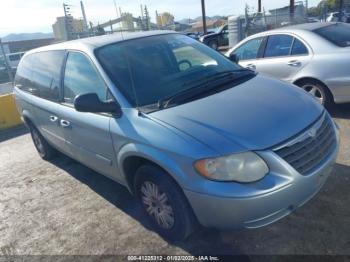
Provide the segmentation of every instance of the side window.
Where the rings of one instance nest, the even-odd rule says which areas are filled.
[[[64,82],[64,102],[72,104],[76,96],[81,94],[92,93],[96,93],[101,101],[106,101],[107,95],[107,89],[104,82],[100,77],[90,60],[86,56],[81,53],[77,52],[70,52],[67,59],[65,71]]]
[[[299,40],[296,38],[295,38],[292,49],[291,54],[292,55],[306,55],[308,54],[308,50],[306,46]]]
[[[29,55],[22,59],[19,65],[18,66],[15,78],[15,86],[22,90],[27,92],[31,92],[32,88],[32,68],[33,64],[31,63],[32,59],[32,55]]]
[[[290,52],[294,38],[292,36],[286,35],[272,35],[274,36],[269,36],[268,39],[264,57],[275,57],[286,56],[290,55]]]
[[[248,41],[239,47],[234,51],[234,55],[235,53],[241,61],[253,59],[255,59],[257,58],[260,47],[263,40],[263,38],[257,38]]]
[[[45,99],[53,101],[58,101],[59,97],[59,93],[61,70],[64,59],[65,51],[46,51],[33,54],[32,60],[33,63],[32,68],[33,72],[32,76],[33,82],[33,86],[38,96]]]

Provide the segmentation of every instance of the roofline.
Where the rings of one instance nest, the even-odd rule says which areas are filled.
[[[125,33],[117,32],[110,35],[106,35],[90,37],[53,44],[29,50],[26,54],[31,54],[39,52],[58,50],[76,49],[77,50],[93,50],[100,47],[111,44],[121,42],[155,36],[159,35],[174,34],[179,34],[178,32],[167,30],[156,30],[152,31],[146,31],[129,33]],[[105,41],[102,40],[105,39]]]

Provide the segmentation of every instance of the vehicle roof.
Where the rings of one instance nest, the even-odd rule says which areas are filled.
[[[28,54],[45,51],[54,50],[63,50],[70,49],[83,50],[81,51],[88,50],[93,50],[99,47],[110,44],[129,40],[141,38],[158,35],[168,34],[172,34],[176,33],[175,31],[165,30],[156,30],[154,31],[130,32],[118,32],[108,35],[98,36],[79,39],[50,45],[38,48],[31,50],[26,54]]]
[[[331,25],[336,24],[335,22],[318,22],[314,23],[306,23],[302,24],[294,25],[289,26],[277,29],[274,29],[280,31],[287,30],[285,31],[298,30],[302,30],[311,31],[324,27]],[[273,29],[272,31],[274,31]]]
[[[258,36],[262,36],[267,35],[279,33],[297,33],[310,32],[320,28],[332,25],[338,23],[332,22],[318,22],[314,23],[307,23],[295,25],[288,26],[279,28],[258,33],[249,37],[250,38]]]

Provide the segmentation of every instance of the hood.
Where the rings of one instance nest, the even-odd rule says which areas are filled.
[[[300,132],[311,124],[320,116],[324,109],[315,99],[298,87],[276,80],[261,76],[257,76],[242,84],[214,95],[178,106],[155,112],[151,116],[193,137],[221,154],[227,154],[249,150],[265,150],[286,140]]]

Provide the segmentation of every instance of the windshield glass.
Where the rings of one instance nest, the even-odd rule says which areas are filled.
[[[126,97],[132,105],[140,107],[155,104],[163,99],[187,90],[193,88],[194,84],[203,82],[208,77],[219,75],[225,72],[242,70],[241,67],[235,64],[219,53],[191,38],[180,34],[168,34],[137,39],[111,44],[97,49],[95,53],[97,58],[106,72],[117,87]]]
[[[315,30],[314,32],[319,35],[340,47],[346,47],[350,46],[350,25],[341,23],[336,24],[320,28]]]

